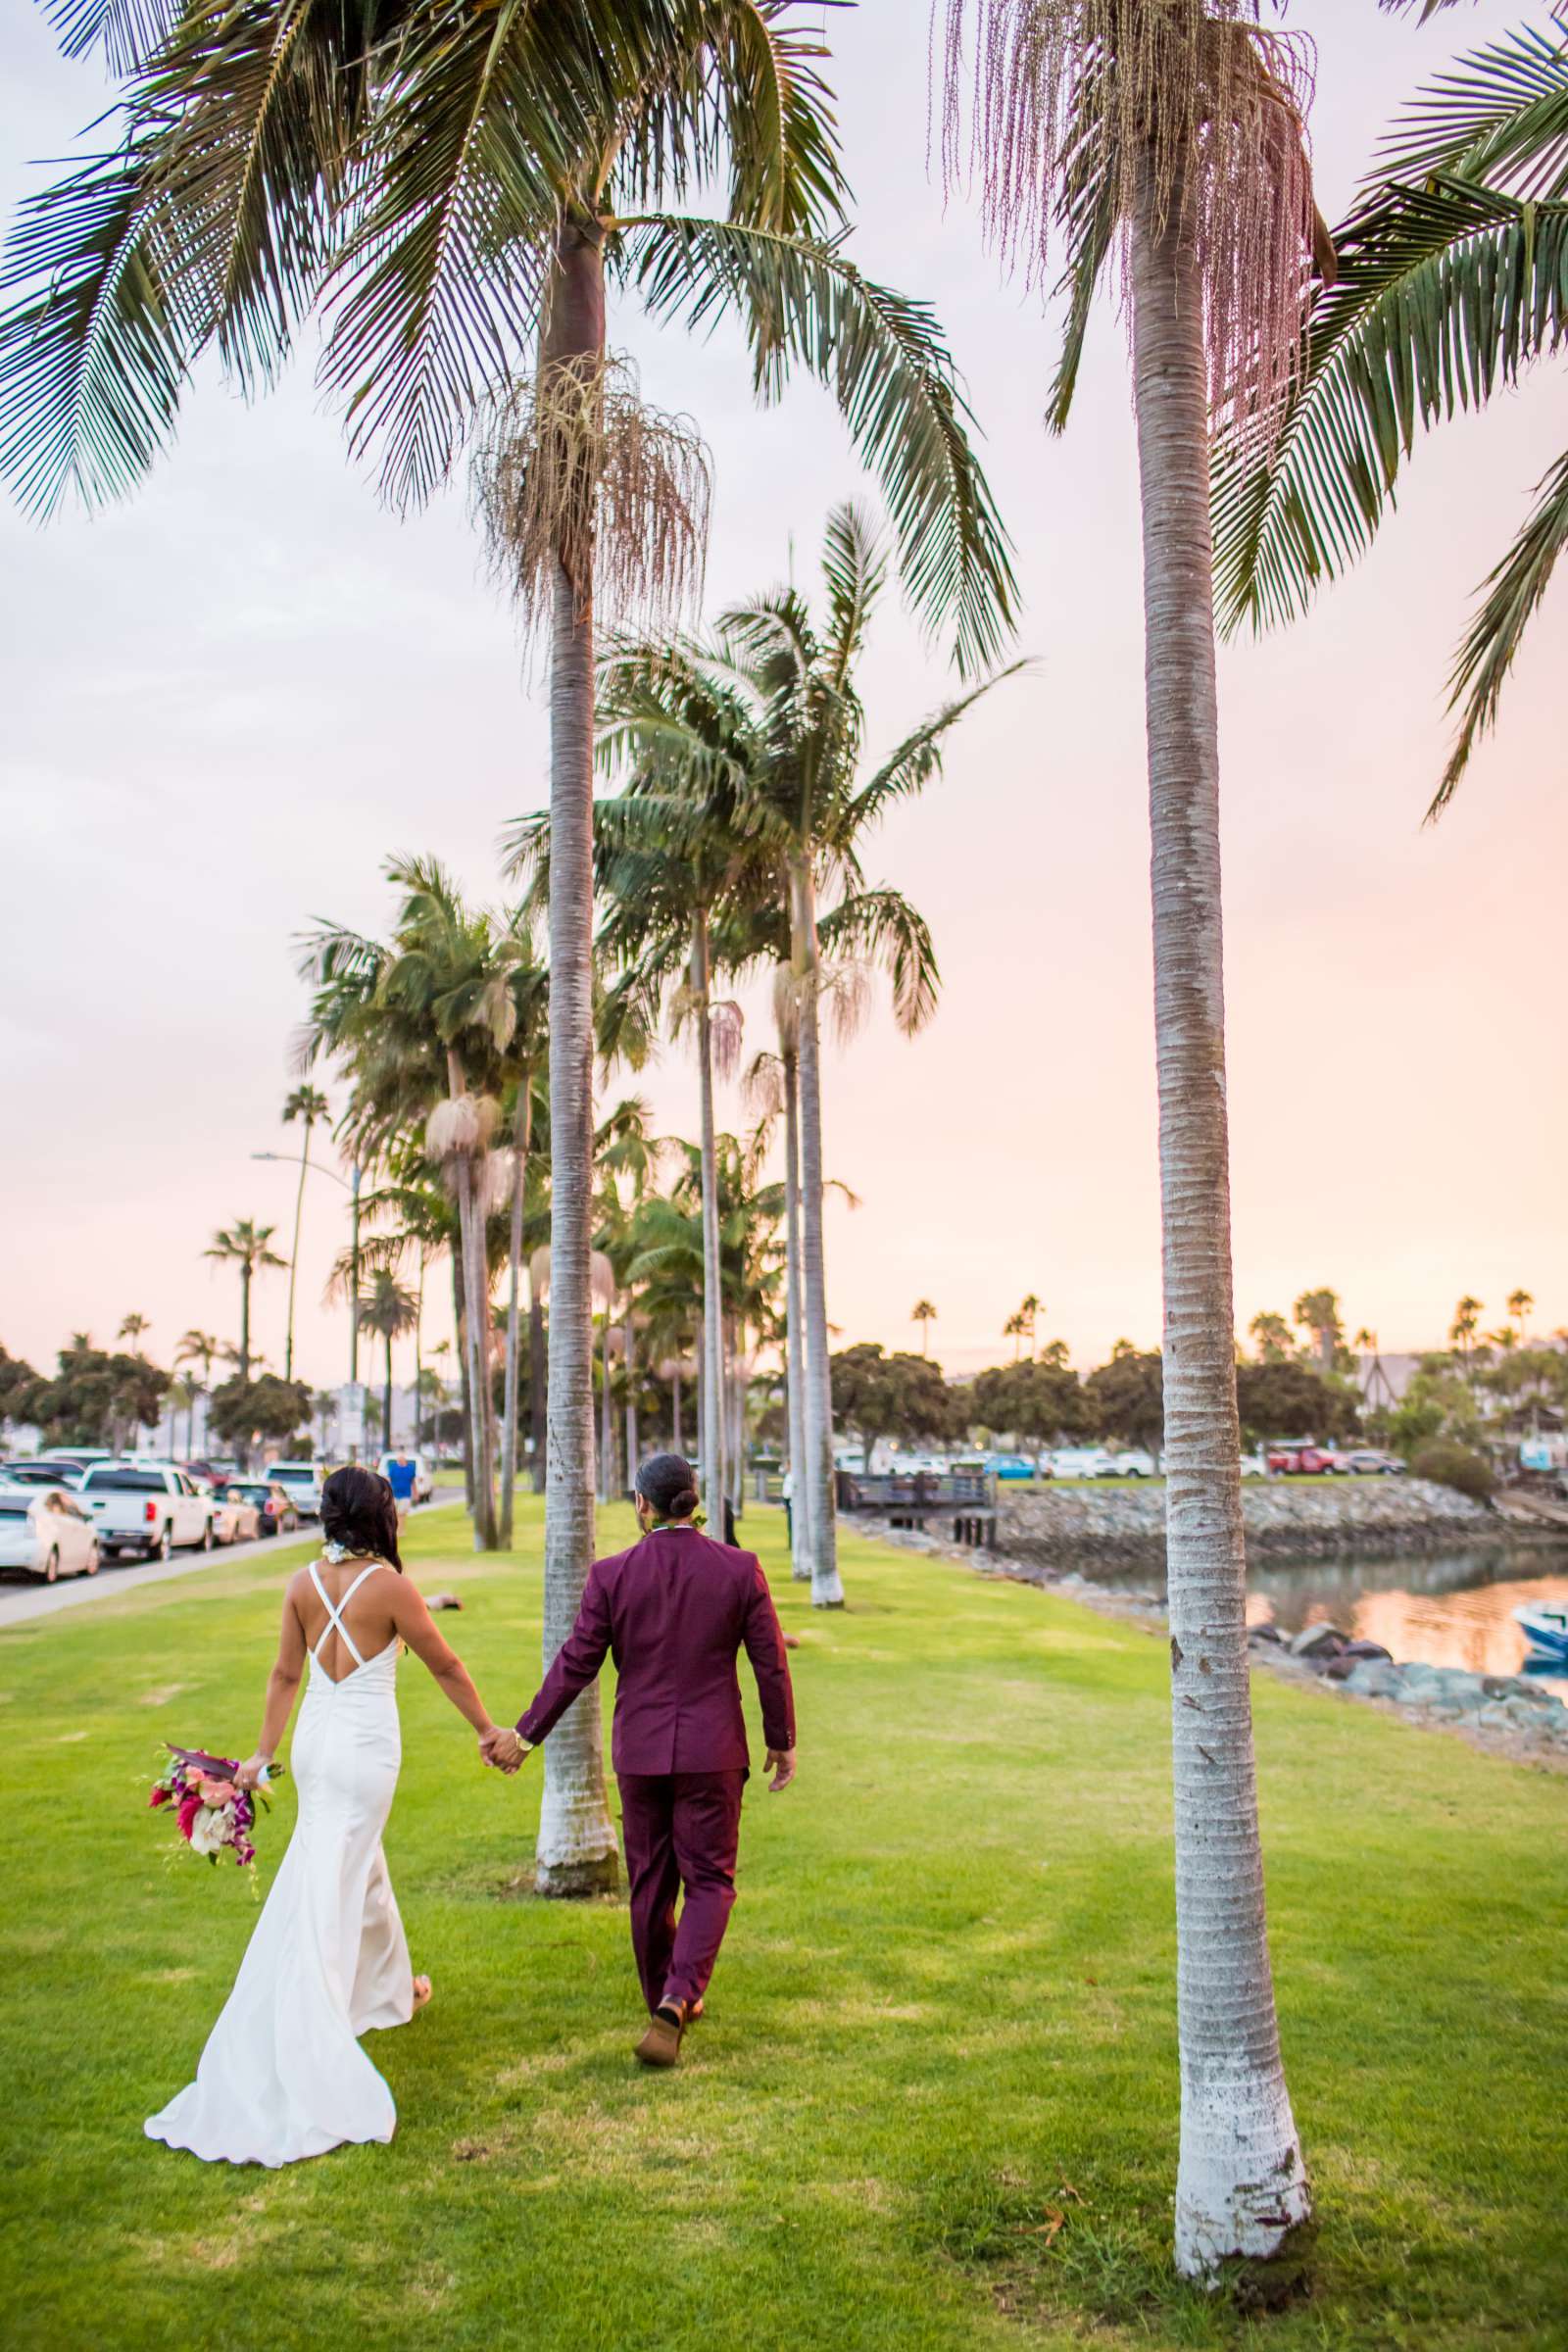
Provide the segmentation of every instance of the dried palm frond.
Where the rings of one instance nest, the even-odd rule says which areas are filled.
[[[781,1058],[777,1054],[763,1052],[755,1056],[742,1079],[742,1102],[749,1112],[764,1121],[770,1121],[782,1114],[786,1103],[784,1068]]]
[[[1175,224],[1197,254],[1203,285],[1211,397],[1249,429],[1271,433],[1303,357],[1309,276],[1328,250],[1314,207],[1304,122],[1313,83],[1314,52],[1304,38],[1258,25],[1258,0],[946,0],[941,155],[945,182],[978,179],[987,234],[1038,283],[1055,244],[1063,248],[1075,302],[1085,298],[1080,275],[1118,256],[1125,287],[1127,239],[1135,209],[1151,206],[1157,234]],[[974,57],[966,64],[965,28],[972,23]],[[965,91],[973,91],[967,140],[964,135]]]
[[[585,356],[549,364],[498,403],[472,467],[473,504],[482,522],[490,568],[514,601],[527,632],[547,618],[557,567],[564,567],[581,608],[594,601],[624,623],[659,627],[701,600],[711,498],[710,454],[692,420],[643,404],[635,365],[623,356]]]
[[[425,1152],[432,1160],[443,1161],[485,1152],[497,1125],[498,1106],[493,1098],[466,1094],[438,1102],[430,1111],[425,1126]]]
[[[835,1043],[841,1047],[847,1046],[860,1030],[869,1011],[872,991],[870,976],[864,965],[846,961],[822,966],[819,978],[819,1000],[824,1003],[828,1011]]]
[[[715,1075],[724,1083],[732,1079],[739,1065],[744,1030],[744,1015],[741,1005],[735,1001],[714,1001],[710,1007],[710,1038]]]

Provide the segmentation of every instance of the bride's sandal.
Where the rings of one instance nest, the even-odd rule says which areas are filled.
[[[417,2015],[431,2000],[433,1993],[433,1983],[427,1975],[416,1975],[413,1980],[414,2004],[413,2015]]]

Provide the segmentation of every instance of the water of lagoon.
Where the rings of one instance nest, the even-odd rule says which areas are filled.
[[[1330,1622],[1348,1634],[1381,1642],[1399,1662],[1417,1661],[1486,1673],[1514,1674],[1526,1669],[1527,1642],[1510,1612],[1519,1604],[1537,1599],[1568,1600],[1568,1548],[1534,1546],[1417,1555],[1351,1555],[1298,1560],[1272,1556],[1249,1568],[1249,1623],[1272,1620],[1288,1633],[1316,1622]],[[1094,1581],[1114,1589],[1149,1590],[1150,1570],[1107,1566],[1087,1571]],[[1531,1667],[1531,1676],[1568,1700],[1568,1670]]]

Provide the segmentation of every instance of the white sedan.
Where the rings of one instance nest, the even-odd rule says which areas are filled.
[[[0,1569],[22,1570],[52,1584],[62,1575],[77,1573],[96,1574],[100,1564],[98,1539],[92,1520],[72,1494],[64,1488],[40,1489],[24,1485],[0,1485]]]

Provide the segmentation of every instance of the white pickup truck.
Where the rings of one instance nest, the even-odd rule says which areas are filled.
[[[169,1558],[175,1547],[214,1547],[214,1503],[184,1473],[170,1465],[110,1462],[94,1464],[87,1472],[77,1499],[90,1516],[104,1556],[132,1552],[146,1558]]]

